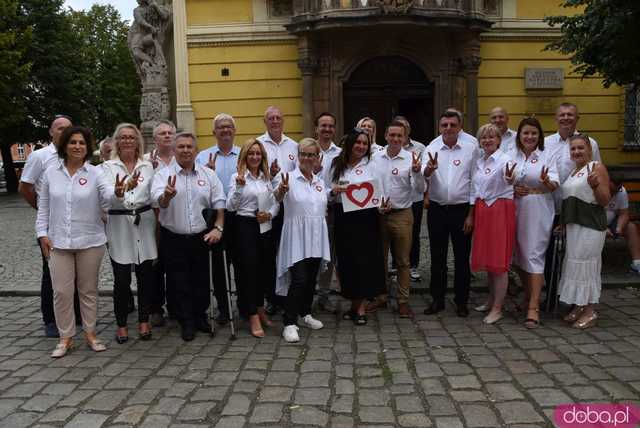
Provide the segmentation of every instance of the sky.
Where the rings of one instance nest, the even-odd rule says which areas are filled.
[[[131,21],[132,17],[133,10],[137,5],[137,0],[65,0],[65,6],[70,7],[75,10],[79,10],[88,9],[95,3],[104,4],[110,4],[114,6],[120,13],[123,19]]]

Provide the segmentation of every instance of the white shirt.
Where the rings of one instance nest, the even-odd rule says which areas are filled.
[[[155,169],[161,169],[175,162],[175,158],[172,154],[171,160],[167,163],[159,156],[156,157],[157,165]],[[143,156],[143,160],[148,161],[153,165],[153,162],[151,157],[151,153],[145,153]]]
[[[397,155],[393,157],[388,156],[388,147],[384,151],[378,152],[373,156],[373,161],[381,176],[383,181],[383,186],[385,194],[390,198],[390,207],[396,209],[402,209],[411,207],[413,202],[413,196],[416,192],[420,192],[424,193],[425,185],[425,181],[420,172],[422,171],[414,172],[412,168],[413,157],[411,153],[405,149],[401,149]]]
[[[298,168],[289,173],[289,189],[284,198],[284,215],[283,226],[277,260],[277,295],[287,295],[289,280],[288,269],[299,261],[309,258],[322,258],[324,266],[331,260],[327,226],[325,217],[327,212],[327,198],[328,192],[323,180],[316,175],[312,176],[311,180],[307,180]]]
[[[271,182],[265,179],[264,173],[260,172],[258,178],[254,177],[249,171],[245,171],[244,175],[246,184],[242,186],[238,186],[236,182],[237,173],[233,174],[230,179],[229,188],[226,205],[227,210],[235,212],[240,216],[256,218],[256,214],[259,209],[258,198],[259,195],[267,193],[271,202],[271,207],[268,211],[274,219],[278,213],[280,207],[273,195],[273,188]]]
[[[404,147],[404,149],[410,152],[415,153],[419,156],[422,162],[424,162],[424,151],[426,150],[426,146],[422,143],[412,139],[410,139],[408,143]],[[423,201],[424,197],[424,190],[421,192],[415,191],[413,192],[412,201],[417,202]]]
[[[331,187],[331,169],[332,163],[335,158],[341,154],[342,149],[340,148],[332,142],[326,151],[321,149],[320,155],[322,156],[321,171],[317,174],[322,177],[325,183],[329,187]]]
[[[629,203],[628,194],[624,186],[621,186],[620,190],[613,195],[606,208],[607,224],[611,224],[618,214],[619,210],[629,209]]]
[[[479,152],[472,144],[464,143],[459,140],[450,148],[440,140],[439,142],[434,140],[427,148],[423,160],[423,171],[429,159],[429,153],[433,158],[438,152],[438,167],[429,178],[429,199],[441,205],[452,205],[469,203],[471,197],[474,193],[472,181],[472,175],[474,171]]]
[[[510,160],[509,155],[497,149],[492,155],[485,159],[484,156],[478,159],[477,158],[475,170],[473,174],[473,183],[474,193],[470,199],[471,204],[475,203],[476,199],[481,199],[490,207],[497,199],[513,199],[514,193],[513,185],[508,183],[505,178],[506,166]]]
[[[38,210],[36,222],[36,231],[38,238],[47,236],[52,243],[54,248],[63,249],[83,249],[100,246],[106,243],[105,229],[102,220],[102,213],[109,208],[115,196],[113,187],[108,184],[103,175],[101,169],[87,162],[71,176],[61,159],[58,164],[50,167],[43,173],[41,178]]]
[[[240,150],[240,148],[236,146],[232,146],[231,150],[226,156],[218,146],[214,146],[200,152],[197,156],[195,161],[195,163],[206,167],[209,160],[210,153],[213,158],[217,154],[215,165],[215,172],[222,184],[225,194],[229,194],[229,185],[231,176],[237,171],[237,166]]]
[[[381,196],[385,196],[384,187],[384,176],[382,172],[375,163],[372,158],[370,159],[363,157],[355,166],[346,168],[340,176],[338,181],[344,184],[354,184],[366,182],[370,182],[377,179],[381,186],[383,186]],[[334,169],[332,168],[330,173],[330,177],[333,177],[333,173]],[[328,185],[330,189],[334,183],[330,183]]]
[[[160,207],[159,221],[162,226],[176,234],[194,234],[206,231],[207,225],[201,213],[204,208],[224,209],[226,199],[222,185],[216,174],[208,168],[195,164],[193,170],[187,171],[175,162],[155,174],[152,186],[152,198],[157,202],[164,192],[169,176],[176,176],[176,195],[171,199],[167,208]]]
[[[257,138],[264,146],[267,153],[267,159],[269,167],[276,158],[281,173],[287,173],[297,168],[298,146],[297,142],[283,134],[282,134],[280,143],[275,143],[267,132]]]
[[[57,165],[60,159],[57,152],[57,147],[53,144],[49,144],[48,146],[31,153],[24,166],[20,179],[20,181],[26,183],[34,185],[36,194],[39,194],[39,181],[44,172],[51,166]]]
[[[156,218],[153,210],[149,210],[140,214],[140,221],[138,225],[133,224],[137,216],[129,215],[108,215],[107,234],[110,257],[119,264],[139,264],[147,260],[152,260],[158,258],[156,242]],[[126,175],[128,180],[134,173],[139,172],[138,184],[135,188],[125,192],[123,198],[116,198],[110,209],[120,209],[129,210],[138,209],[150,205],[157,209],[157,200],[152,200],[151,193],[151,186],[154,175],[153,165],[150,161],[138,160],[131,175],[125,165],[120,159],[105,161],[101,166],[104,172],[105,179],[114,187],[117,174],[121,181]]]
[[[500,151],[507,153],[516,150],[516,136],[517,134],[515,130],[508,129],[501,137]]]
[[[371,146],[371,151],[372,155],[377,152],[382,151],[386,148],[385,147],[377,144],[378,143],[373,143]]]

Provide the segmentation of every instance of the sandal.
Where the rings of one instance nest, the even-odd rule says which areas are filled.
[[[139,339],[143,341],[146,341],[151,340],[152,336],[152,332],[150,326],[148,322],[144,322],[146,323],[140,323],[139,328]]]
[[[535,311],[536,315],[539,318],[533,318],[527,317],[524,323],[524,326],[528,329],[534,329],[538,328],[540,324],[539,317],[539,308],[528,308],[528,311]]]

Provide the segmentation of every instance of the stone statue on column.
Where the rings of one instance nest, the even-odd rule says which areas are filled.
[[[159,120],[169,119],[171,115],[168,82],[168,73],[167,62],[163,51],[166,38],[172,29],[172,11],[169,5],[159,4],[154,0],[138,0],[138,4],[133,13],[134,18],[128,33],[128,45],[132,55],[136,70],[142,85],[142,93],[140,109],[141,128],[147,148],[152,145],[152,135],[153,129]]]

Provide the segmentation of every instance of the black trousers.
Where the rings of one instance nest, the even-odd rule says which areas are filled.
[[[434,301],[444,304],[445,295],[447,288],[447,258],[449,238],[451,238],[454,254],[455,275],[454,280],[455,304],[460,305],[466,305],[468,301],[470,284],[470,266],[471,234],[464,234],[463,229],[464,222],[469,211],[469,204],[447,205],[442,205],[430,200],[427,222],[430,242],[431,272],[430,293]]]
[[[53,305],[53,293],[52,282],[48,262],[41,252],[42,260],[41,294],[41,311],[44,325],[45,324],[55,323],[55,317]],[[78,293],[77,290],[74,294],[74,308],[76,323],[81,323],[81,317]],[[38,245],[40,247],[39,242]]]
[[[420,252],[420,234],[424,208],[424,204],[422,200],[421,201],[413,202],[412,207],[413,218],[412,239],[412,243],[410,253],[410,268],[417,268],[419,264]]]
[[[120,264],[111,259],[114,278],[113,303],[116,320],[118,327],[126,327],[129,309],[130,297],[131,271],[132,265],[128,264]],[[154,288],[155,274],[153,264],[153,260],[148,260],[133,266],[136,278],[138,302],[138,322],[143,323],[149,321],[149,316],[151,308],[151,298]]]
[[[166,302],[166,307],[169,317],[176,318],[176,309],[175,286],[167,279],[165,266],[163,261],[163,257],[159,257],[156,263],[153,267],[154,280],[152,284],[150,313],[157,314],[163,314],[164,312],[163,307]],[[159,246],[158,246],[160,254],[163,250],[162,243],[162,239],[160,238]]]
[[[161,226],[161,237],[163,245],[162,255],[168,281],[175,285],[176,309],[177,318],[181,325],[194,327],[197,319],[207,319],[206,313],[210,303],[209,286],[209,266],[208,262],[209,252],[209,246],[203,241],[204,232],[191,235],[176,234]]]
[[[249,217],[236,216],[234,221],[233,236],[233,241],[235,245],[234,252],[235,256],[234,261],[236,280],[238,285],[239,303],[246,315],[256,315],[258,307],[264,307],[265,292],[267,285],[275,282],[276,266],[274,247],[271,231],[261,234],[259,228],[259,224],[255,218]]]
[[[295,263],[290,269],[291,281],[286,299],[284,305],[285,312],[283,319],[284,326],[296,324],[298,316],[304,316],[310,314],[317,280],[317,276],[320,266],[321,258],[308,258]]]

